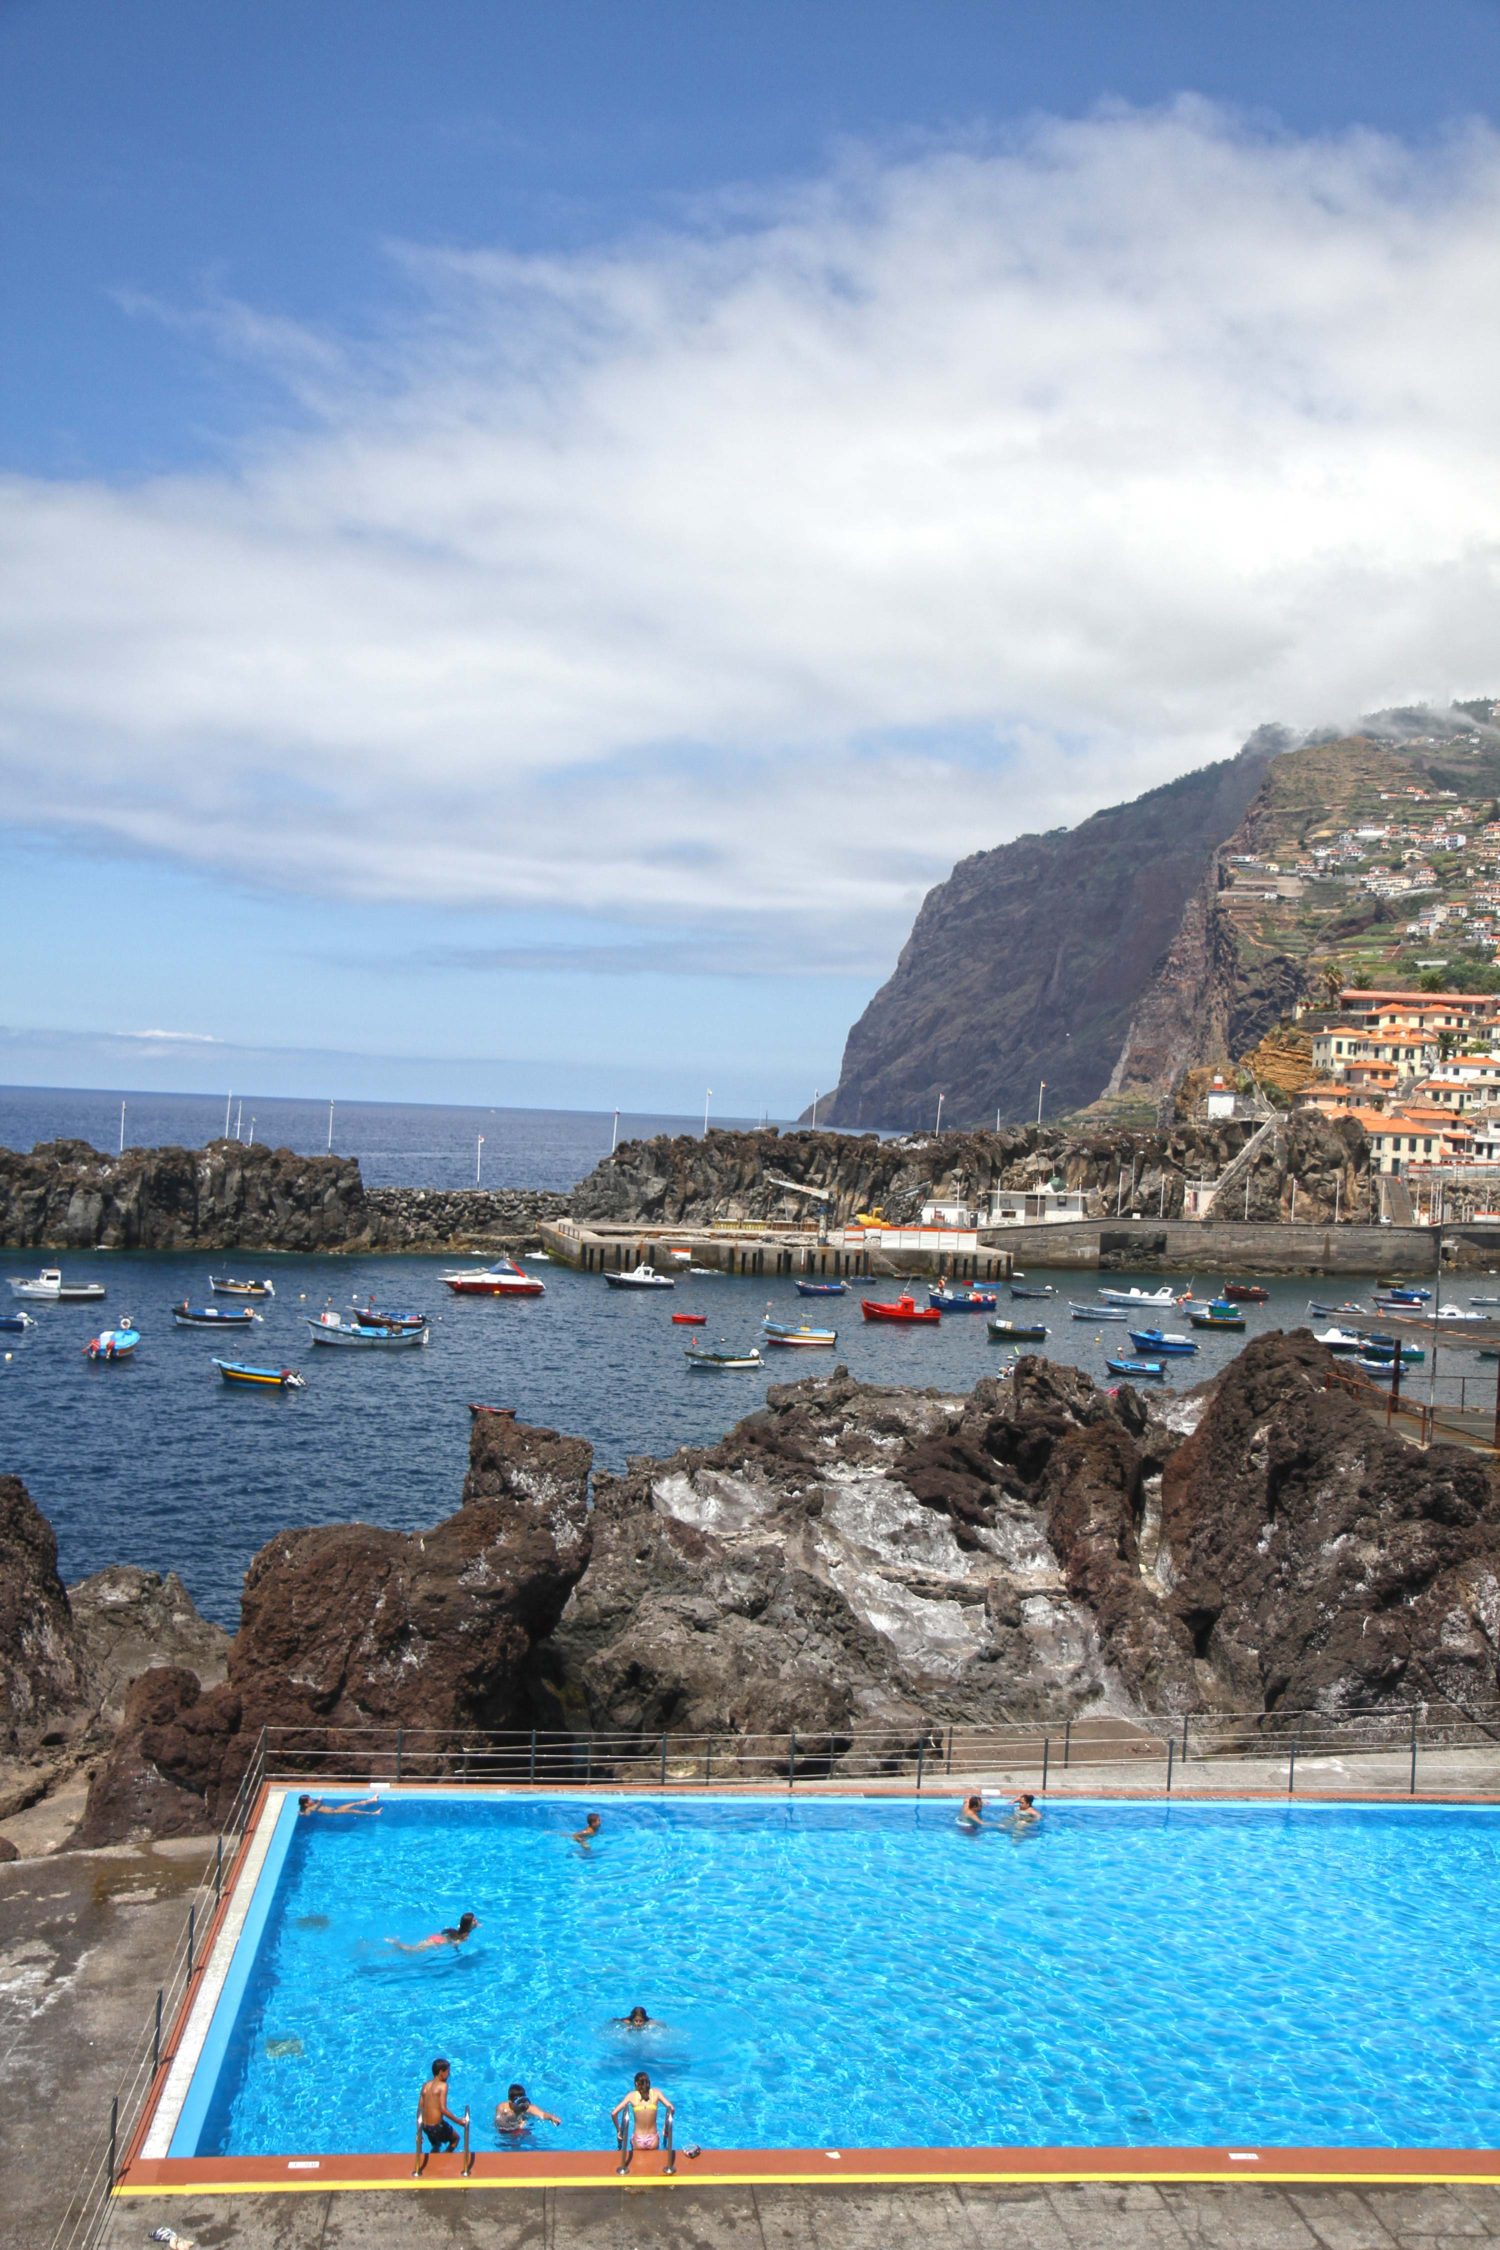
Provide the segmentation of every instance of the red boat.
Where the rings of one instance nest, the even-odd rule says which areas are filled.
[[[941,1320],[941,1309],[936,1306],[918,1306],[914,1297],[908,1294],[903,1296],[894,1303],[870,1300],[861,1300],[862,1316],[868,1321],[938,1324]]]
[[[671,1316],[672,1324],[683,1325],[702,1325],[706,1323],[708,1315],[677,1312]]]
[[[477,1295],[494,1297],[539,1296],[545,1294],[545,1283],[527,1272],[513,1260],[501,1258],[489,1267],[445,1273],[440,1277],[453,1293],[461,1295]]]
[[[1239,1303],[1264,1303],[1269,1301],[1269,1292],[1258,1284],[1230,1283],[1223,1288],[1222,1295],[1227,1301]]]

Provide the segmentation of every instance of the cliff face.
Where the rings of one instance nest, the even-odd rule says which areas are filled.
[[[926,899],[894,974],[849,1033],[837,1091],[821,1114],[836,1125],[909,1128],[932,1124],[940,1092],[951,1123],[1033,1114],[1040,1080],[1047,1080],[1049,1107],[1073,1110],[1098,1096],[1116,1064],[1138,1002],[1159,968],[1224,838],[1236,830],[1282,737],[1267,730],[1238,754],[1062,832],[1028,836],[966,860]]]

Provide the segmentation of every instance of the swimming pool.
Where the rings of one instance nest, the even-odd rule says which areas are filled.
[[[404,1792],[378,1818],[302,1819],[283,1802],[233,1961],[176,2120],[156,2124],[157,2153],[187,2159],[408,2152],[416,2091],[438,2052],[452,2058],[454,2109],[473,2108],[475,2150],[516,2152],[491,2129],[495,2102],[513,2079],[564,2120],[521,2143],[522,2150],[609,2151],[608,2111],[643,2064],[678,2103],[678,2141],[717,2150],[1032,2149],[1076,2147],[1500,2149],[1500,2045],[1488,2035],[1500,2009],[1500,1808],[1059,1802],[1031,1836],[963,1835],[951,1801],[605,1799],[602,1837],[587,1853],[568,1841],[589,1800]],[[388,1946],[452,1923],[468,1907],[482,1924],[465,1949],[404,1956]],[[642,2037],[611,2022],[639,2002],[660,2022]]]

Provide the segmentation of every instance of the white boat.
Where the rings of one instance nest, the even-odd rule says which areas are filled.
[[[45,1269],[35,1278],[10,1278],[9,1285],[12,1293],[20,1297],[55,1302],[95,1302],[103,1300],[106,1294],[105,1285],[99,1282],[66,1283],[60,1269]]]
[[[1335,1325],[1320,1333],[1314,1331],[1314,1340],[1334,1353],[1351,1354],[1364,1350],[1364,1339],[1359,1333],[1345,1330]]]
[[[425,1325],[415,1329],[376,1329],[343,1320],[339,1314],[330,1310],[315,1318],[306,1318],[312,1342],[319,1345],[368,1350],[389,1350],[427,1346],[429,1339],[429,1328]]]
[[[500,1258],[487,1268],[468,1269],[446,1273],[439,1277],[450,1291],[459,1296],[517,1297],[545,1295],[546,1285],[539,1277],[529,1274],[512,1259]]]
[[[630,1271],[606,1272],[604,1276],[606,1282],[610,1287],[618,1289],[670,1289],[676,1286],[676,1277],[659,1273],[648,1263],[640,1263]]]
[[[1176,1293],[1167,1285],[1155,1291],[1146,1291],[1134,1285],[1127,1290],[1099,1289],[1098,1294],[1103,1303],[1131,1309],[1149,1307],[1159,1308],[1170,1307],[1178,1301]]]

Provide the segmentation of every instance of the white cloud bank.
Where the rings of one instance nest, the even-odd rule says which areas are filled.
[[[1257,137],[1199,105],[1038,126],[1002,147],[851,161],[829,179],[586,257],[400,253],[425,303],[371,363],[247,312],[228,341],[274,354],[314,419],[310,431],[267,430],[236,466],[131,487],[9,479],[0,493],[0,783],[7,816],[317,893],[601,911],[650,923],[719,921],[848,956],[852,938],[887,956],[923,886],[966,850],[1065,820],[1231,749],[1261,719],[1311,725],[1389,701],[1499,685],[1500,139],[1481,127],[1420,154],[1364,133],[1315,142]]]

